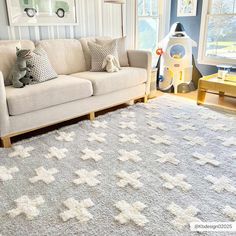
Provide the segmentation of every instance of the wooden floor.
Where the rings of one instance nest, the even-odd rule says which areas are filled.
[[[65,126],[69,125],[74,124],[82,120],[88,119],[87,116],[86,116],[78,118],[55,125],[45,128],[28,133],[15,137],[12,138],[13,143],[20,140],[27,139],[33,136],[35,136],[49,132],[62,127]],[[232,110],[236,112],[236,98],[231,98],[225,97],[220,99],[218,95],[208,94],[207,93],[206,100],[206,104],[215,107],[215,106],[220,107],[221,107]],[[196,91],[185,94],[178,94],[176,95],[172,94],[169,95],[173,96],[178,96],[183,97],[187,99],[192,99],[190,100],[196,101],[197,95],[197,91]],[[128,106],[126,105],[121,105],[116,107],[108,109],[107,110],[96,113],[96,115],[100,115]],[[155,97],[159,97],[165,94],[157,90]]]
[[[236,111],[236,98],[230,97],[225,97],[219,98],[219,96],[215,94],[213,94],[207,93],[206,98],[205,104],[208,106],[216,107],[220,107],[226,109],[233,110],[231,111]],[[192,100],[197,101],[197,91],[195,91],[188,93],[184,94],[180,94],[174,95],[176,94],[170,94],[173,96],[178,96],[183,97],[187,99],[191,99]],[[162,96],[164,93],[157,91],[156,93],[156,97]]]

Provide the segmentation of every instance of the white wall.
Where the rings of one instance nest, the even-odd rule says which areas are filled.
[[[121,34],[121,24],[120,26],[121,18],[121,5],[105,3],[103,3],[103,0],[76,0],[77,4],[77,10],[79,23],[75,26],[54,26],[32,27],[9,27],[5,0],[0,0],[0,39],[30,39],[36,41],[43,39],[66,38],[77,38],[85,36],[106,36],[119,37]],[[127,24],[133,23],[130,19],[134,15],[129,13],[131,12],[131,7],[135,0],[127,0],[127,7],[128,11],[126,15],[126,5],[124,8],[126,16],[127,14]],[[127,29],[130,36],[130,25]]]

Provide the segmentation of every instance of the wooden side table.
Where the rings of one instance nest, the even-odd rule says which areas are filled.
[[[212,92],[219,94],[220,97],[227,96],[224,94],[229,94],[236,97],[236,84],[235,82],[225,81],[222,79],[217,78],[217,74],[212,74],[214,75],[206,76],[204,77],[199,80],[198,92],[197,103],[198,105],[203,104],[204,104],[206,93],[211,91]]]

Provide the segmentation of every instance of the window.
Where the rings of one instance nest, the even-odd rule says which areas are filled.
[[[169,29],[170,9],[170,0],[136,0],[137,12],[136,35],[136,46],[138,49],[151,51],[155,57],[156,56],[155,51],[156,51],[158,42],[162,39]]]
[[[156,46],[159,40],[158,37],[159,20],[158,13],[158,0],[138,0],[138,4],[137,11],[138,11],[137,18],[137,46],[139,49],[148,50],[155,52]]]
[[[207,0],[203,2],[202,18],[201,29],[199,53],[199,63],[216,65],[219,64],[236,64],[236,0]]]

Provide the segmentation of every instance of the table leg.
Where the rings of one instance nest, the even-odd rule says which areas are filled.
[[[198,93],[197,102],[198,105],[204,104],[205,99],[206,95],[206,91],[204,90],[198,89]]]
[[[219,97],[222,97],[220,98],[224,97],[225,93],[226,92],[221,92],[220,90],[219,95]]]

